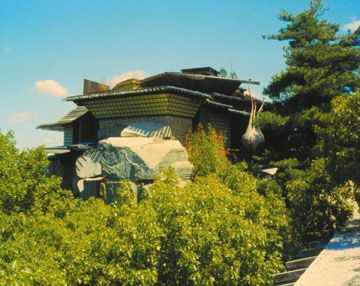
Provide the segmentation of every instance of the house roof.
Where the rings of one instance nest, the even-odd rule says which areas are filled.
[[[37,127],[38,129],[49,130],[62,131],[66,125],[67,125],[71,123],[80,117],[88,112],[87,108],[83,106],[77,106],[77,107],[64,116],[55,123],[47,124],[43,124]]]
[[[210,75],[197,74],[189,73],[170,72],[167,72],[146,78],[142,82],[142,87],[167,86],[174,86],[190,90],[203,92],[208,93],[216,92],[221,93],[228,95],[232,95],[239,86],[243,83],[249,83],[258,85],[259,82],[244,80],[227,78]]]
[[[196,68],[182,69],[181,72],[186,73],[195,74],[199,74],[208,75],[217,76],[219,75],[219,71],[216,70],[211,67],[200,67]]]
[[[134,90],[114,90],[110,91],[93,93],[74,96],[70,96],[64,99],[67,101],[72,101],[76,103],[83,101],[98,99],[107,98],[114,98],[126,96],[131,96],[149,94],[153,94],[163,92],[173,93],[181,95],[189,96],[194,98],[205,99],[212,99],[211,95],[206,93],[195,91],[190,90],[173,86],[158,86],[156,87],[142,88]]]
[[[243,97],[237,96],[232,96],[216,93],[210,94],[186,89],[172,86],[161,86],[157,87],[142,88],[135,90],[116,90],[73,96],[67,97],[65,101],[72,101],[77,104],[86,106],[96,118],[111,118],[120,115],[125,116],[144,116],[150,114],[175,114],[179,116],[189,117],[193,117],[198,107],[202,104],[236,114],[244,116],[248,116],[248,112],[239,109],[244,109],[249,103]],[[171,100],[168,98],[172,95]],[[180,100],[181,97],[185,99]]]
[[[85,80],[83,84],[89,87],[84,90],[84,94],[66,97],[64,101],[72,101],[79,106],[70,112],[55,123],[49,124],[44,124],[36,127],[40,129],[61,131],[87,112],[91,112],[96,118],[108,118],[116,116],[120,114],[124,116],[136,116],[140,114],[154,114],[157,112],[163,114],[175,114],[179,116],[192,117],[194,113],[201,104],[205,104],[210,107],[225,110],[228,112],[244,116],[248,116],[248,112],[240,110],[246,108],[249,103],[249,99],[244,96],[244,90],[238,87],[243,83],[260,84],[256,81],[225,78],[217,76],[218,72],[210,67],[201,67],[203,68],[185,69],[180,72],[165,72],[136,82],[136,87],[131,79],[118,84],[119,89],[107,90],[96,88],[101,85],[91,81]]]
[[[155,86],[157,87],[142,88],[134,90],[116,90],[101,92],[72,96],[65,98],[65,101],[72,101],[76,103],[79,103],[83,101],[100,99],[107,98],[114,98],[126,96],[132,96],[148,94],[153,94],[161,92],[167,93],[171,93],[188,96],[192,98],[196,98],[205,100],[207,99],[211,100],[229,102],[229,103],[234,102],[240,103],[248,100],[242,97],[236,96],[231,96],[219,93],[210,93],[212,94],[187,89],[174,86]]]

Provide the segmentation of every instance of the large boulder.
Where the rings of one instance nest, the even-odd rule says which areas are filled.
[[[79,157],[75,164],[77,178],[88,178],[100,176],[102,172],[101,165],[99,162],[95,162],[90,158],[86,156],[83,156]]]
[[[76,182],[74,181],[77,194],[83,199],[87,199],[91,197],[99,197],[99,193],[100,187],[99,189],[100,184],[103,180],[103,178],[102,177],[98,177],[96,178],[92,178],[80,179]]]
[[[188,160],[188,155],[186,150],[178,140],[166,140],[156,137],[113,137],[100,141],[96,148],[89,150],[76,161],[77,173],[82,175],[88,174],[96,176],[100,175],[98,170],[101,170],[101,176],[105,177],[107,181],[115,181],[128,180],[136,182],[152,181],[161,168],[173,167],[181,179],[185,180],[190,178],[192,168],[192,164]],[[86,171],[81,169],[86,167]]]

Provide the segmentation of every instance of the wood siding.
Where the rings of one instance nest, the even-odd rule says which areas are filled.
[[[72,144],[73,142],[73,129],[71,125],[69,126],[64,127],[64,145],[67,146]]]
[[[224,136],[224,143],[226,148],[231,148],[231,120],[230,115],[226,113],[219,110],[214,109],[206,107],[202,107],[200,110],[199,117],[199,121],[203,126],[207,126],[210,125],[218,132],[223,134]]]

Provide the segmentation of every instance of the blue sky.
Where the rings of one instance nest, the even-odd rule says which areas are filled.
[[[84,78],[102,82],[113,82],[122,78],[130,71],[134,75],[147,76],[166,71],[178,71],[184,68],[211,66],[217,69],[224,67],[237,73],[239,78],[259,80],[262,85],[254,89],[258,94],[268,84],[274,74],[284,68],[283,49],[284,43],[262,39],[261,35],[277,32],[284,24],[278,20],[277,16],[280,10],[284,9],[294,13],[305,9],[310,1],[298,0],[266,0],[207,1],[203,0],[181,1],[158,1],[154,0],[140,1],[50,0],[46,1],[36,0],[19,1],[15,0],[0,0],[0,132],[14,131],[19,148],[32,147],[42,144],[53,145],[62,144],[62,133],[36,130],[36,126],[42,123],[52,123],[69,111],[74,106],[61,100],[67,95],[77,95],[82,93],[82,83]],[[323,17],[342,26],[359,24],[360,0],[325,0],[324,5],[329,9]]]

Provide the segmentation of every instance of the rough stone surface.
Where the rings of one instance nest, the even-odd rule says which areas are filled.
[[[77,183],[77,188],[79,192],[80,197],[84,199],[87,199],[91,197],[98,197],[99,190],[99,186],[100,182],[104,179],[101,177],[97,177],[99,178],[94,178],[80,179]]]
[[[193,165],[188,161],[180,161],[178,162],[172,163],[170,166],[174,168],[180,178],[185,180],[190,178],[191,177],[192,169]]]
[[[152,181],[160,169],[172,166],[178,174],[181,179],[187,179],[191,176],[192,165],[188,160],[188,155],[186,150],[178,140],[165,140],[155,137],[151,138],[143,137],[113,137],[100,141],[97,147],[86,152],[77,160],[77,173],[79,178],[90,177],[103,176],[109,181],[114,181],[129,180],[135,182]]]
[[[171,127],[158,122],[147,122],[142,121],[138,122],[135,122],[130,125],[129,125],[121,131],[120,137],[157,137],[165,139],[175,139],[175,138],[172,133]]]
[[[106,202],[111,203],[116,197],[120,181],[124,180],[128,180],[132,182],[132,191],[139,201],[146,186],[146,185],[152,182],[157,174],[164,168],[173,167],[179,176],[181,182],[185,182],[190,178],[193,166],[188,160],[188,155],[186,150],[178,140],[166,140],[156,137],[113,137],[100,141],[96,147],[88,150],[76,160],[76,172],[77,176],[73,179],[72,183],[74,194],[86,199],[92,196],[99,196],[99,183],[103,180],[106,184]]]
[[[100,119],[99,124],[98,138],[102,138],[115,137],[121,136],[123,130],[128,126],[146,124],[151,124],[149,123],[165,126],[169,126],[171,129],[171,133],[173,137],[183,143],[185,142],[187,134],[192,128],[192,119],[174,116],[144,116],[140,117],[119,118],[115,119]]]
[[[101,164],[97,162],[95,162],[90,158],[86,156],[82,156],[77,159],[77,160],[75,164],[76,172],[77,177],[82,178],[88,178],[100,176],[102,172],[101,168]]]

